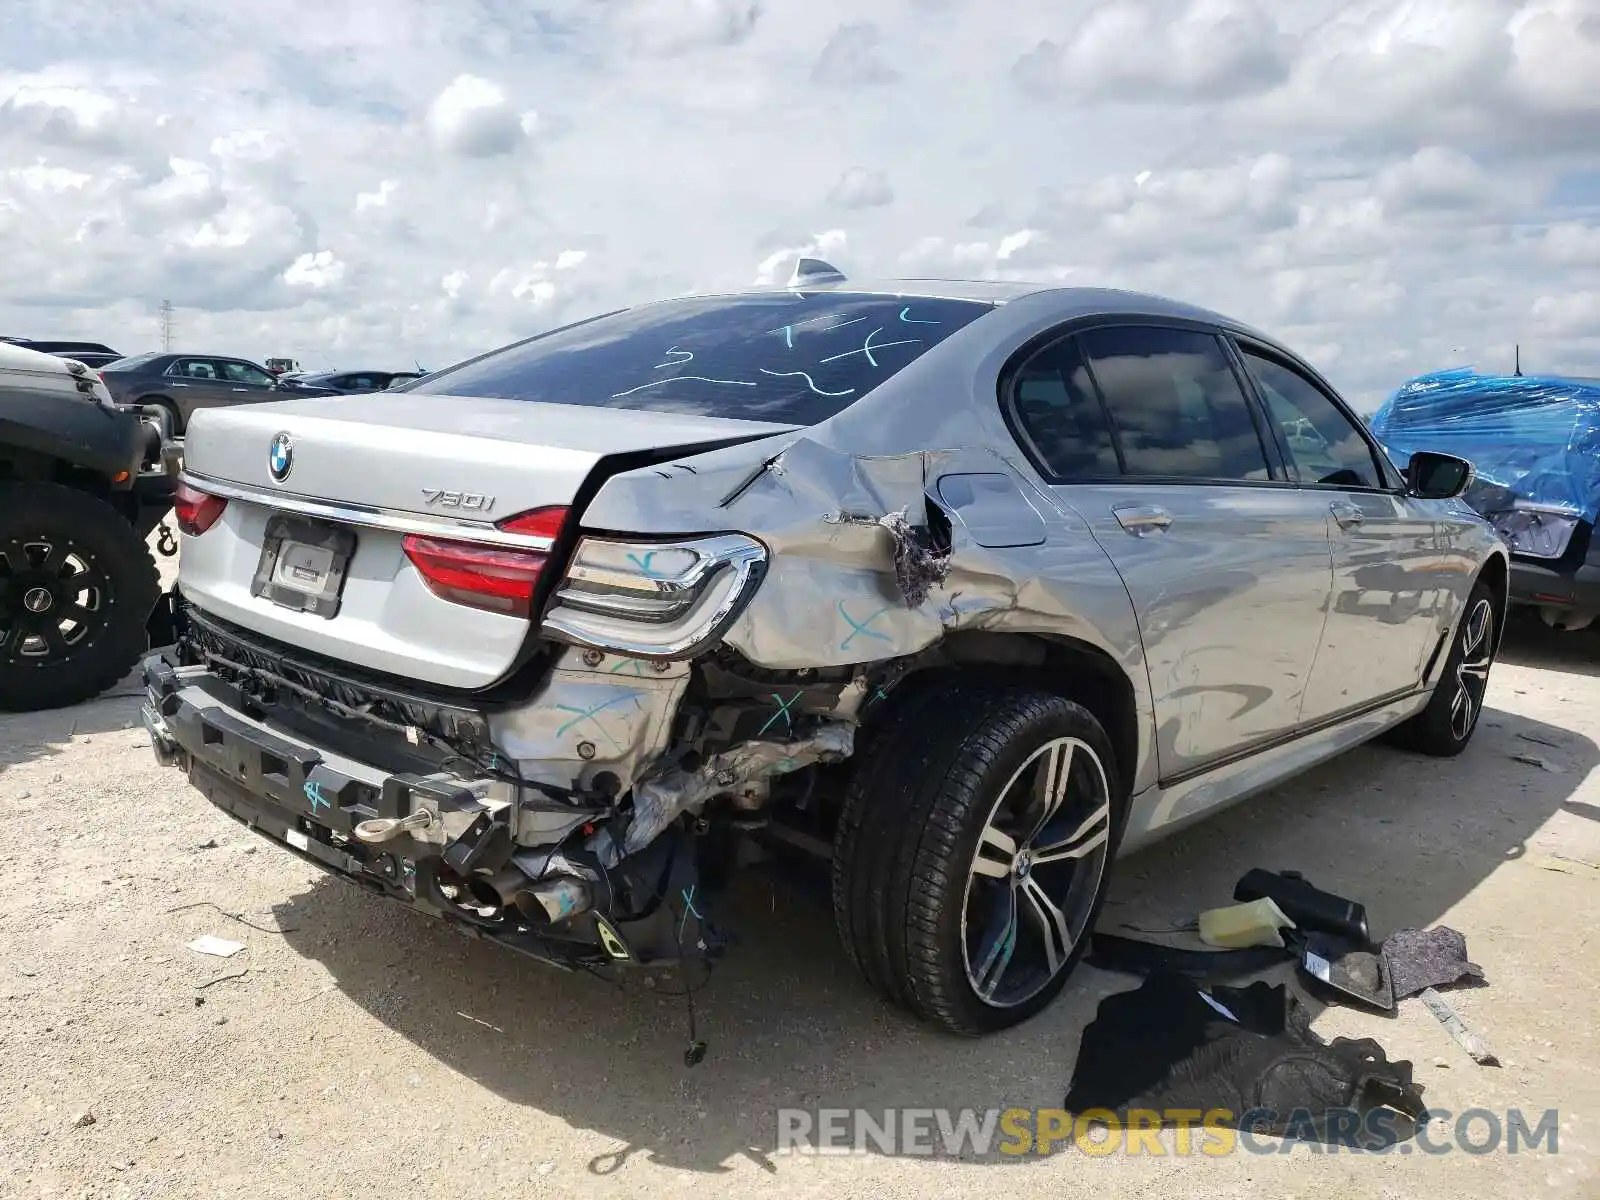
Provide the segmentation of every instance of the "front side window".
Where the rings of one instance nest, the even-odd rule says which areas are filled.
[[[1048,347],[1026,362],[1017,375],[1013,390],[1015,415],[1020,426],[1050,474],[1061,481],[1119,475],[1120,467],[1109,429],[1083,355],[1075,338],[1067,338]]]
[[[1265,481],[1271,478],[1267,459],[1247,400],[1218,339],[1208,333],[1155,327],[1130,326],[1090,330],[1081,337],[1091,370],[1109,412],[1128,475],[1217,480]]]
[[[1248,347],[1241,347],[1241,355],[1261,392],[1273,421],[1278,425],[1302,483],[1374,489],[1382,488],[1384,482],[1370,447],[1357,428],[1325,392],[1299,372]]]
[[[439,372],[406,389],[431,394],[484,397],[811,425],[834,416],[949,336],[993,309],[989,303],[941,298],[912,298],[848,292],[780,293],[684,298],[612,313],[529,340]]]
[[[221,365],[226,378],[233,382],[257,386],[270,386],[274,382],[273,377],[249,364],[232,361],[223,361]]]

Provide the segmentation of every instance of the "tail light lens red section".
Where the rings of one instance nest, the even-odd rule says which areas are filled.
[[[408,534],[403,541],[403,551],[433,593],[453,603],[526,619],[530,618],[538,580],[550,556],[547,550],[491,545],[462,540]],[[569,513],[565,506],[532,510],[497,523],[498,530],[555,541]]]
[[[209,530],[223,514],[227,503],[225,499],[199,490],[181,481],[176,486],[173,498],[174,515],[180,530],[186,536],[197,537]]]

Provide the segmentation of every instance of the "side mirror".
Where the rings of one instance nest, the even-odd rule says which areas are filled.
[[[1412,455],[1405,471],[1408,493],[1414,497],[1426,499],[1448,499],[1460,496],[1472,483],[1475,471],[1471,462],[1457,456],[1435,452],[1420,451]]]

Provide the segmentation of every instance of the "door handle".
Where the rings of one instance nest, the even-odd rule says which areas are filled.
[[[236,387],[232,389],[233,392],[240,393],[246,392],[250,389],[243,387]]]
[[[1172,524],[1173,518],[1170,512],[1157,505],[1123,505],[1113,507],[1112,511],[1123,528],[1136,536],[1144,536],[1149,533],[1164,531]]]
[[[175,382],[170,385],[175,388],[185,388],[191,386],[186,383],[179,382]]]
[[[1337,502],[1330,505],[1330,511],[1342,529],[1348,529],[1358,527],[1363,523],[1364,515],[1361,509],[1355,505],[1347,503]]]

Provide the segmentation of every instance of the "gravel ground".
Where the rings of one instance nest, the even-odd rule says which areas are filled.
[[[1467,754],[1444,764],[1367,747],[1121,864],[1105,923],[1168,921],[1226,900],[1245,867],[1292,868],[1367,905],[1375,931],[1445,922],[1464,932],[1490,986],[1450,993],[1457,1008],[1503,1058],[1501,1068],[1475,1066],[1414,999],[1392,1019],[1331,1008],[1317,1017],[1320,1034],[1378,1037],[1392,1057],[1412,1060],[1434,1108],[1560,1109],[1559,1152],[1423,1155],[1319,1153],[1090,1157],[1074,1150],[1022,1159],[775,1155],[777,1107],[995,1107],[1060,1104],[1080,1032],[1100,998],[1133,982],[1085,968],[1071,993],[1026,1027],[977,1043],[923,1031],[877,1001],[847,968],[824,913],[803,890],[757,874],[744,889],[743,940],[697,1000],[710,1056],[694,1070],[684,1068],[685,1002],[636,985],[623,991],[527,963],[322,876],[227,820],[150,755],[132,685],[77,709],[0,719],[0,1196],[40,1196],[652,1195],[1063,1195],[1091,1188],[1102,1197],[1172,1194],[1342,1197],[1600,1195],[1600,1003],[1592,988],[1600,901],[1600,636],[1517,628],[1490,685],[1491,710]],[[234,958],[202,957],[185,946],[208,932],[247,944]]]

